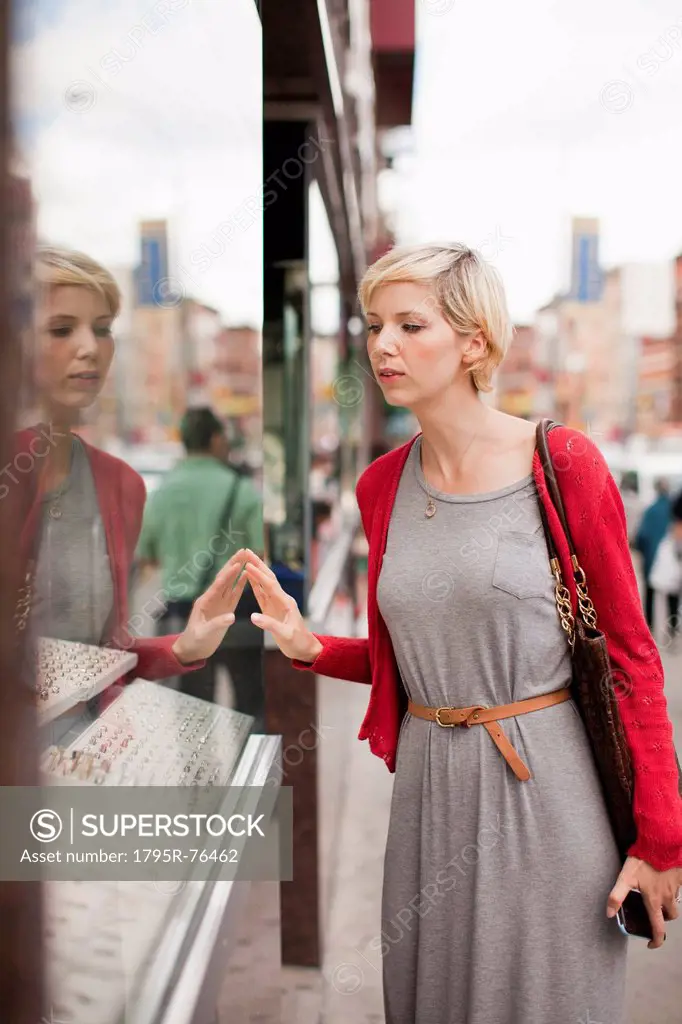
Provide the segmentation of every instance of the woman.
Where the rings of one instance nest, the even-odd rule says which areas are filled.
[[[124,462],[88,444],[75,433],[83,411],[92,406],[103,387],[114,356],[113,323],[120,310],[121,296],[116,282],[107,270],[82,253],[41,247],[37,255],[37,328],[36,377],[44,422],[17,434],[15,463],[23,491],[24,521],[20,542],[28,573],[31,626],[35,635],[127,649],[139,657],[130,678],[158,679],[197,669],[215,651],[234,618],[232,611],[245,584],[244,578],[232,589],[240,570],[240,552],[236,552],[207,591],[197,600],[185,630],[178,635],[147,639],[132,638],[129,631],[128,578],[140,529],[146,491],[141,477]]]
[[[357,497],[369,546],[368,640],[312,635],[264,562],[249,552],[246,571],[263,611],[254,617],[299,669],[371,684],[368,710],[360,734],[395,774],[385,865],[381,936],[386,1024],[542,1024],[590,1020],[613,1024],[622,1020],[626,941],[612,918],[631,886],[641,888],[654,926],[653,949],[664,940],[663,910],[677,918],[675,899],[682,877],[682,809],[660,660],[643,619],[618,491],[598,450],[578,431],[557,427],[548,435],[571,527],[615,667],[633,682],[621,709],[634,762],[638,837],[624,865],[620,864],[582,721],[566,691],[571,679],[570,652],[559,621],[539,508],[543,501],[575,608],[575,591],[567,547],[547,495],[532,424],[492,409],[480,399],[513,334],[501,285],[492,267],[463,245],[395,248],[369,269],[359,290],[368,325],[368,353],[375,376],[388,403],[411,410],[422,427],[419,436],[368,466],[357,485]],[[480,709],[529,700],[539,698],[502,723],[497,740],[474,724]],[[452,708],[467,708],[466,729],[449,728]]]

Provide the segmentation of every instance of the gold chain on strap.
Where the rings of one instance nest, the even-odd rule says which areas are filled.
[[[570,593],[564,582],[560,563],[558,557],[551,557],[550,563],[555,582],[555,600],[562,627],[566,633],[571,650],[575,645],[576,617],[573,612]],[[579,563],[576,554],[570,554],[578,602],[577,615],[589,629],[597,630],[597,617],[596,610],[588,592],[586,575]],[[552,471],[545,468],[545,491],[549,490],[551,499],[556,498],[555,504],[563,513],[563,504],[559,487]],[[555,424],[544,421],[538,426],[538,447],[545,449],[545,453],[549,458],[549,451],[547,435]],[[543,525],[545,530],[549,535],[549,526],[543,513]],[[550,552],[557,554],[554,544],[549,541]],[[570,550],[572,545],[569,539],[568,526],[565,531]],[[551,486],[546,485],[549,478]]]
[[[551,560],[551,569],[556,581],[555,590],[555,600],[562,627],[567,635],[569,644],[572,649],[575,643],[575,619],[572,608],[570,593],[564,583],[559,561],[555,558]],[[578,562],[576,556],[571,556],[574,572],[580,616],[588,628],[597,629],[597,618],[596,611],[587,589],[587,580],[584,571]]]
[[[555,590],[555,600],[560,619],[561,625],[567,635],[569,646],[573,649],[575,642],[575,619],[573,613],[569,589],[564,585],[560,565],[557,559],[551,559],[551,565],[552,571],[556,581]]]
[[[596,610],[590,597],[587,588],[587,582],[585,574],[578,562],[576,556],[572,556],[572,560],[574,571],[579,607],[584,621],[589,628],[597,629],[597,621]]]

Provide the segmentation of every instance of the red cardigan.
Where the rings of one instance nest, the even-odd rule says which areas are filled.
[[[201,660],[189,666],[179,662],[172,650],[177,635],[138,639],[130,634],[133,625],[128,608],[128,580],[141,527],[147,489],[140,475],[123,461],[92,446],[81,438],[92,471],[100,512],[104,527],[113,583],[114,605],[105,630],[104,645],[133,652],[138,656],[137,666],[121,682],[128,682],[137,677],[153,680],[177,675],[194,670],[204,664]],[[42,505],[38,484],[44,456],[48,449],[49,427],[22,430],[15,435],[15,451],[16,477],[22,488],[23,525],[20,537],[21,552],[25,563],[36,556]],[[24,457],[20,465],[17,455]],[[29,471],[21,470],[25,463]]]
[[[569,525],[607,643],[616,681],[628,680],[628,695],[620,703],[624,728],[632,756],[635,779],[634,810],[638,838],[629,852],[660,870],[682,865],[682,804],[670,722],[663,690],[663,672],[660,657],[643,615],[639,589],[628,546],[624,510],[619,491],[598,448],[581,432],[558,426],[549,433],[549,445],[563,498]],[[377,583],[386,546],[389,522],[402,470],[411,446],[412,440],[374,461],[361,475],[356,491],[363,525],[369,544],[368,571],[368,639],[318,636],[324,648],[312,664],[295,661],[294,666],[328,676],[371,684],[369,704],[358,738],[369,739],[371,749],[394,772],[399,729],[405,706],[404,693],[389,633],[376,602]],[[567,544],[547,492],[543,470],[537,451],[532,466],[538,493],[544,505],[561,564],[564,579],[576,609],[576,593]]]

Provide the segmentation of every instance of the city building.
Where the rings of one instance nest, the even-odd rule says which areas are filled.
[[[182,291],[168,291],[168,283],[173,281],[168,255],[168,231],[166,221],[149,221],[139,224],[140,262],[136,267],[110,267],[122,293],[122,305],[115,327],[116,359],[91,421],[85,425],[83,432],[94,444],[162,444],[178,441],[180,419],[188,406],[209,405],[224,420],[234,455],[249,466],[259,465],[262,445],[261,416],[261,339],[259,331],[249,326],[226,326],[217,310]]]
[[[654,436],[670,430],[675,419],[675,396],[678,390],[679,359],[680,303],[677,299],[677,327],[673,330],[675,322],[672,267],[666,263],[631,263],[605,271],[599,267],[599,226],[596,220],[577,218],[573,221],[571,284],[567,294],[559,295],[537,312],[534,322],[532,347],[520,333],[500,374],[500,399],[503,407],[527,408],[531,404],[533,418],[552,416],[605,442],[620,441],[636,433]],[[516,376],[517,362],[530,345],[535,381],[532,402],[518,397],[524,378]],[[678,279],[682,277],[679,258],[676,264]]]
[[[219,417],[225,422],[233,461],[239,462],[250,468],[260,467],[262,463],[262,346],[260,333],[250,326],[220,327],[214,338],[208,397],[209,403]]]
[[[672,417],[675,388],[675,338],[651,338],[646,336],[640,339],[637,381],[637,406],[636,433],[655,438],[665,435],[674,424]]]
[[[613,439],[625,429],[631,395],[631,359],[627,353],[627,342],[620,328],[619,295],[619,276],[616,271],[605,274],[600,300],[583,302],[569,297],[557,297],[537,314],[536,327],[540,341],[538,348],[538,387],[534,402],[534,416],[550,415],[572,427]]]
[[[514,330],[514,338],[506,357],[496,375],[495,385],[497,408],[512,415],[529,418],[533,415],[537,402],[536,396],[538,384],[536,348],[538,344],[537,333],[534,325],[517,325]]]
[[[556,415],[555,388],[555,380],[559,366],[559,335],[558,331],[560,298],[556,297],[536,312],[533,323],[533,330],[535,335],[534,368],[536,383],[534,401],[534,419],[551,418]]]

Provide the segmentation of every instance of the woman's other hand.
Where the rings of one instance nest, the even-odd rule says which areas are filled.
[[[608,898],[607,916],[614,917],[631,889],[640,889],[651,922],[653,938],[648,945],[651,949],[660,948],[665,938],[665,922],[679,917],[679,909],[676,900],[679,890],[682,885],[682,867],[659,872],[642,860],[634,857],[628,857]]]
[[[243,571],[247,553],[243,548],[236,552],[219,572],[214,581],[202,595],[195,601],[185,629],[178,637],[172,649],[179,661],[185,665],[211,657],[219,647],[228,628],[235,620],[234,611],[246,585],[247,579]]]
[[[307,627],[294,598],[284,591],[272,570],[253,552],[247,549],[245,574],[249,580],[261,610],[261,614],[255,613],[250,617],[255,625],[271,633],[279,648],[286,657],[306,662],[313,662],[322,650],[322,644]]]

